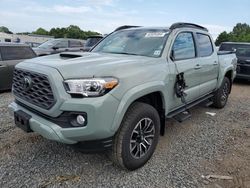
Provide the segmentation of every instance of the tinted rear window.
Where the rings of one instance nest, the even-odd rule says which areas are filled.
[[[210,37],[208,35],[197,33],[197,36],[199,48],[200,56],[203,57],[210,56],[213,52],[213,47]]]
[[[13,60],[24,59],[28,59],[32,58],[36,56],[32,49],[30,47],[16,46],[4,46],[0,47],[0,48],[2,59],[3,60]]]
[[[232,51],[236,50],[236,55],[242,57],[250,57],[250,43],[249,45],[245,44],[222,44],[219,49],[219,51]]]

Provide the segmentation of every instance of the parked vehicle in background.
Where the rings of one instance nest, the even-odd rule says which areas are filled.
[[[63,38],[61,39],[53,39],[46,42],[42,44],[36,48],[33,48],[33,49],[38,56],[41,56],[54,54],[64,52],[72,52],[83,51],[84,44],[82,40],[74,39],[67,39]]]
[[[36,55],[32,49],[31,48],[31,47],[25,44],[7,43],[0,43],[0,91],[5,90],[11,89],[12,83],[13,73],[15,65],[24,60],[36,57]]]
[[[236,51],[236,55],[238,60],[237,63],[237,73],[236,77],[241,79],[245,79],[250,80],[250,43],[232,42],[223,42],[220,46],[219,51]]]
[[[103,36],[99,35],[94,35],[96,36],[92,36],[88,37],[84,46],[84,51],[90,51],[92,47],[96,45],[99,41],[103,39]]]
[[[117,30],[106,37],[92,49],[90,53],[62,53],[57,55],[37,58],[33,60],[26,60],[16,66],[13,86],[13,93],[16,101],[9,105],[10,112],[15,118],[16,125],[27,132],[37,132],[45,138],[69,144],[75,144],[85,150],[109,150],[114,163],[123,168],[134,170],[144,165],[151,157],[158,143],[159,135],[163,135],[165,130],[165,119],[174,118],[181,122],[191,116],[188,109],[202,102],[221,109],[226,105],[236,71],[236,57],[234,53],[229,52],[218,55],[211,37],[206,28],[194,24],[184,23],[175,23],[170,28],[162,27],[135,27]],[[27,85],[21,86],[24,81]]]
[[[26,45],[27,43],[30,47],[35,48],[41,45],[41,43],[29,42],[25,42]]]

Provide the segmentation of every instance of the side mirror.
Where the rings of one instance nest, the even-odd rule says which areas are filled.
[[[54,46],[53,45],[52,49],[55,50],[60,49],[58,47]]]
[[[172,61],[175,61],[175,51],[172,49],[171,51],[170,58]]]

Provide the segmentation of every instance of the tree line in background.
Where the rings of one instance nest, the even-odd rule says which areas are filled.
[[[7,27],[3,26],[0,27],[0,32],[3,32],[9,34],[13,34]]]
[[[225,31],[221,33],[220,33],[215,42],[215,43],[218,47],[221,43],[222,42],[250,42],[250,26],[248,24],[244,23],[238,23],[233,29],[232,31],[228,33]]]
[[[81,30],[78,26],[72,25],[71,25],[67,27],[58,28],[60,27],[54,28],[53,28],[48,31],[43,28],[39,28],[35,31],[31,33],[27,32],[17,33],[18,34],[31,34],[44,35],[53,36],[56,38],[67,38],[82,39],[86,39],[90,36],[95,35],[100,35],[100,33],[92,31],[85,31]],[[12,34],[12,32],[6,27],[2,26],[1,28],[0,26],[0,32],[2,32]]]
[[[96,35],[100,35],[100,33],[91,31],[85,31],[81,30],[78,26],[72,25],[68,26],[70,27],[63,28],[65,27],[59,28],[53,28],[48,31],[42,28],[38,28],[36,31],[32,32],[32,34],[43,35],[47,35],[54,36],[56,38],[70,38],[81,39],[85,39],[89,37],[89,36]]]
[[[78,26],[72,25],[68,26],[70,27],[63,28],[65,27],[59,28],[60,27],[50,29],[50,31],[48,31],[42,28],[39,28],[35,31],[32,34],[42,35],[46,35],[53,36],[56,38],[66,38],[85,39],[92,35],[100,35],[99,33],[91,31],[85,31],[81,30]],[[232,31],[228,33],[225,31],[221,33],[220,33],[215,42],[217,46],[222,42],[250,42],[250,27],[248,24],[244,23],[238,23],[233,29]],[[6,27],[2,26],[1,28],[0,26],[0,32],[2,32],[12,34],[12,32]],[[27,32],[23,32],[25,33],[17,33],[20,34],[31,34]]]

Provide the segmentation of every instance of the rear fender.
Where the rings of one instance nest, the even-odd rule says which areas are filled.
[[[223,71],[222,70],[218,79],[217,89],[219,89],[227,73],[230,72],[231,83],[234,79],[236,74],[236,73],[233,69],[233,67],[229,67]]]

